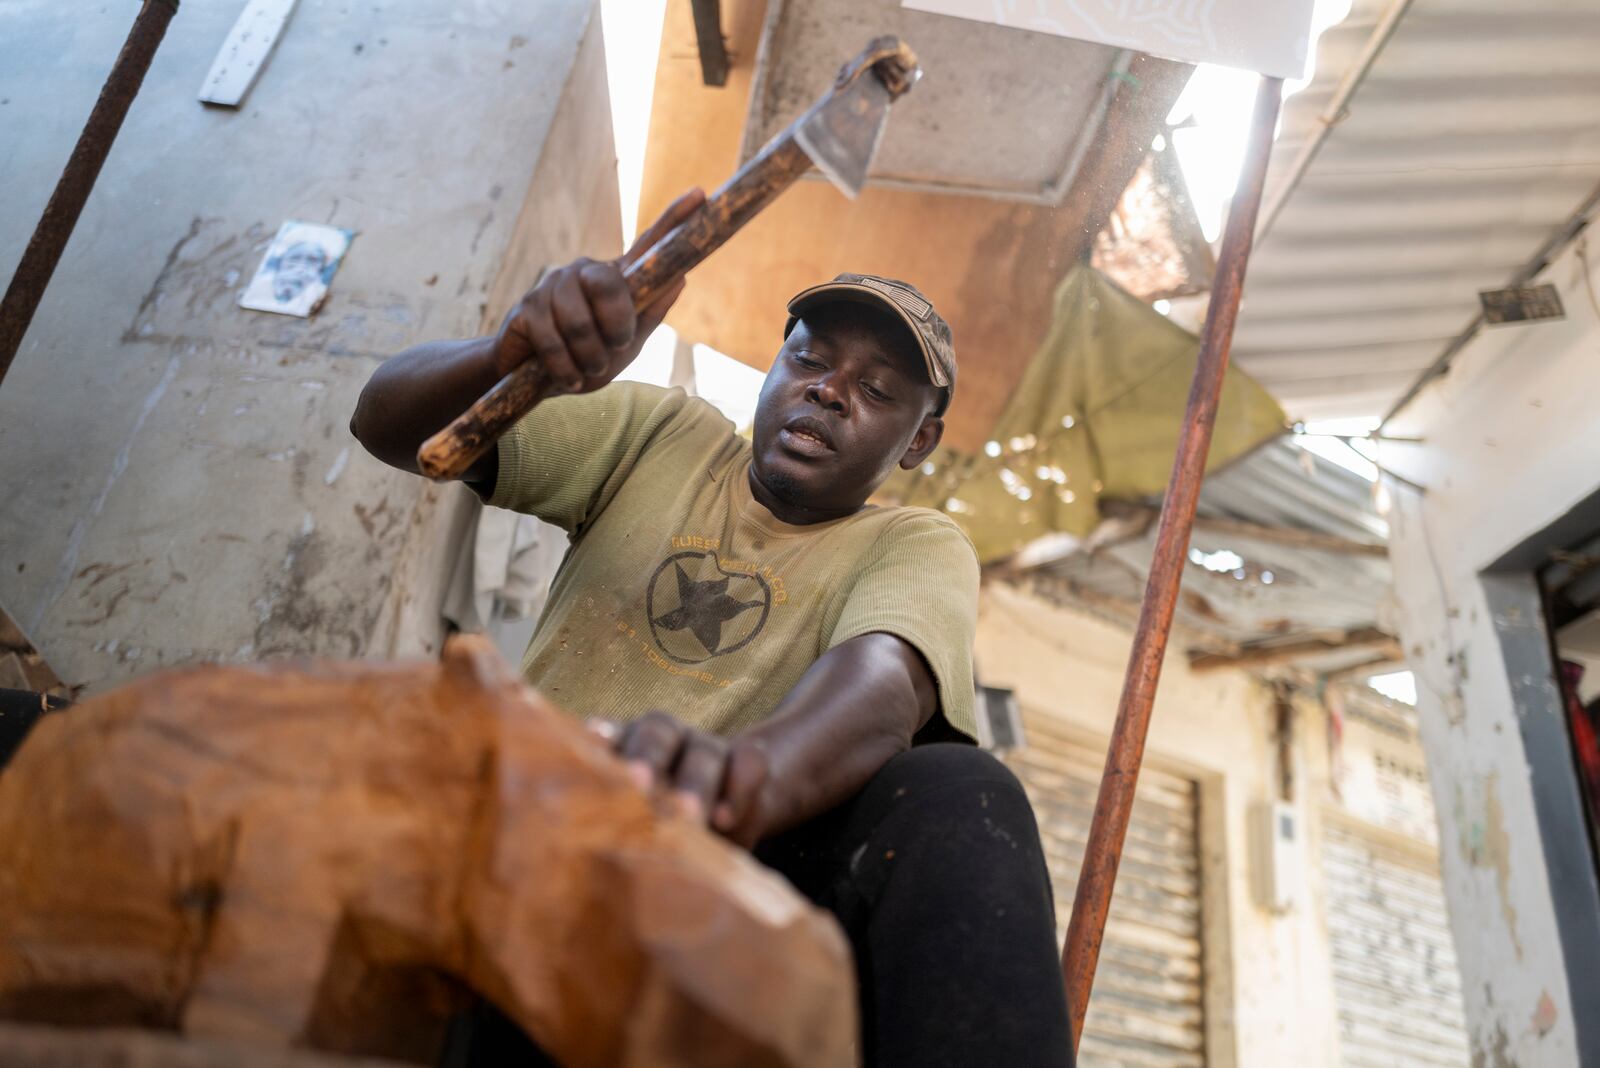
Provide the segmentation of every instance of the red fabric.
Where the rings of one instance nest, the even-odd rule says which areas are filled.
[[[1579,684],[1584,673],[1583,665],[1563,660],[1561,664],[1569,727],[1579,771],[1581,785],[1595,841],[1600,844],[1600,719],[1595,708],[1585,709],[1579,698]]]

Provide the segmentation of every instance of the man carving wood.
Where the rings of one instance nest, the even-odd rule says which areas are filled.
[[[636,313],[622,275],[622,262],[578,261],[547,274],[490,337],[422,344],[384,363],[365,388],[351,430],[378,459],[414,472],[417,446],[518,365],[535,360],[566,395],[541,403],[463,477],[488,503],[537,515],[567,530],[572,543],[522,665],[524,677],[558,705],[601,723],[642,787],[671,790],[685,810],[745,847],[841,920],[857,959],[867,1064],[1060,1065],[1072,1060],[1065,997],[1055,954],[1053,908],[1038,831],[1020,784],[996,759],[959,741],[974,734],[971,659],[979,569],[969,542],[947,518],[929,510],[877,507],[866,500],[895,469],[919,466],[938,444],[957,375],[949,327],[909,284],[848,274],[797,295],[747,443],[713,407],[680,391],[612,381],[636,356],[683,286]],[[698,191],[679,199],[635,246],[640,252],[703,203]]]

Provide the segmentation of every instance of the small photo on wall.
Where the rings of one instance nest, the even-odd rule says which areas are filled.
[[[283,223],[266,252],[261,264],[240,298],[239,305],[249,309],[308,318],[318,310],[326,296],[331,280],[354,236],[354,231],[318,224],[290,220]]]

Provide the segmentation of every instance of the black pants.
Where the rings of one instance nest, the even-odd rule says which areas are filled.
[[[852,943],[859,978],[864,1061],[867,1066],[1054,1068],[1074,1064],[1048,876],[1033,813],[1014,774],[988,753],[964,745],[929,745],[913,749],[890,760],[857,796],[833,811],[757,847],[757,858],[787,876],[802,893],[837,916]],[[509,1023],[489,1010],[453,1036],[451,1062],[480,1068],[547,1063]]]
[[[787,876],[802,893],[837,916],[854,949],[859,981],[865,1064],[887,1066],[1059,1066],[1073,1063],[1050,886],[1033,812],[1015,776],[989,753],[963,745],[929,745],[910,750],[890,760],[857,797],[824,816],[758,847],[756,857]]]
[[[0,688],[0,770],[5,767],[34,725],[43,715],[67,707],[69,702],[63,699],[32,691]]]

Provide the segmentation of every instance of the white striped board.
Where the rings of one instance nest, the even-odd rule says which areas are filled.
[[[225,40],[201,86],[198,98],[204,103],[237,107],[258,77],[295,6],[297,0],[249,0]]]

